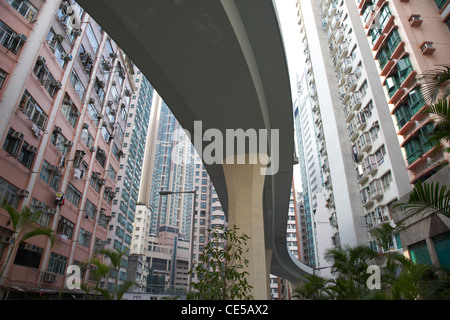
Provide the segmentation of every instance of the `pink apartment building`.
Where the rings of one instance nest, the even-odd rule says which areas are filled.
[[[418,179],[424,180],[435,173],[439,163],[450,161],[450,155],[441,151],[435,152],[438,147],[430,145],[427,141],[433,126],[432,117],[420,113],[427,105],[428,101],[424,100],[419,84],[415,80],[416,76],[450,62],[450,0],[355,0],[375,59],[378,63],[380,78],[385,89],[392,116],[397,126],[397,133],[400,139],[400,144],[403,149],[410,180],[413,185]]]
[[[126,127],[130,97],[134,91],[132,63],[102,28],[74,1],[14,0],[0,0],[0,135],[2,147],[0,151],[0,200],[6,200],[19,210],[24,206],[44,211],[39,224],[54,229],[56,236],[54,245],[44,236],[29,238],[15,249],[9,263],[4,265],[14,236],[8,214],[0,208],[0,268],[6,267],[0,282],[3,296],[15,297],[24,296],[30,298],[37,294],[57,293],[64,287],[67,266],[81,265],[94,255],[94,251],[105,244],[113,200],[124,132]],[[82,269],[82,282],[89,282],[89,270]]]

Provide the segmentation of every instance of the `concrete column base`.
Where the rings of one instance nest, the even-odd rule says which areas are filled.
[[[253,287],[252,294],[254,299],[263,300],[269,299],[270,295],[269,275],[270,273],[271,250],[266,250],[265,246],[263,209],[262,204],[263,189],[265,177],[261,172],[266,166],[259,163],[251,165],[247,154],[245,164],[237,164],[236,157],[225,159],[223,167],[228,193],[228,225],[231,226],[235,225],[239,228],[239,232],[247,234],[250,238],[246,244],[249,250],[246,258],[250,261],[246,270],[249,274],[248,278],[249,284]],[[233,164],[227,164],[234,160]]]

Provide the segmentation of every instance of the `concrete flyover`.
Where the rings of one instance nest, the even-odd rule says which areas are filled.
[[[253,294],[257,299],[269,298],[268,278],[269,264],[271,273],[292,281],[312,272],[311,268],[299,262],[288,252],[286,242],[286,229],[292,179],[294,147],[294,134],[292,104],[287,63],[275,5],[272,0],[247,0],[243,1],[227,0],[78,0],[79,4],[97,21],[130,57],[158,91],[183,127],[194,134],[194,121],[202,121],[202,131],[212,128],[220,130],[225,138],[225,129],[279,129],[279,167],[277,173],[259,178],[254,174],[256,166],[205,164],[213,182],[228,218],[251,236],[254,241],[248,246],[259,246],[258,250],[249,252],[251,263],[260,269],[250,269]],[[255,217],[239,222],[240,215],[247,215],[246,210],[255,211]],[[269,143],[269,150],[276,152],[276,146]],[[262,260],[254,261],[257,257],[263,251]],[[255,275],[258,271],[262,276]]]

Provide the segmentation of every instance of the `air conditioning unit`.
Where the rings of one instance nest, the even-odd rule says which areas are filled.
[[[117,53],[110,53],[109,57],[110,55],[110,58],[114,58],[113,59],[117,58]]]
[[[42,276],[42,280],[46,282],[56,282],[57,278],[57,274],[56,273],[48,272],[44,272]]]
[[[17,140],[23,140],[24,136],[24,134],[20,132],[13,132],[11,136],[12,139]]]
[[[48,171],[53,172],[58,170],[58,167],[55,165],[49,165],[48,167]]]
[[[17,196],[24,197],[28,197],[29,193],[27,190],[23,190],[21,189],[17,191],[16,194]]]
[[[60,43],[62,43],[64,39],[64,36],[61,34],[55,34],[53,38],[55,40]]]
[[[103,177],[102,179],[99,179],[99,184],[101,185],[105,185],[106,181]]]
[[[11,242],[11,238],[6,236],[1,236],[0,234],[0,243],[6,244],[10,244]]]
[[[53,132],[58,134],[62,132],[62,131],[61,127],[57,126],[55,126],[53,130]]]
[[[100,173],[98,172],[93,172],[92,175],[92,179],[96,180],[97,179],[100,177]]]
[[[52,82],[51,85],[52,86],[59,90],[60,88],[61,90],[62,85],[60,81],[56,80]]]
[[[52,208],[48,208],[46,211],[46,213],[52,215],[56,214],[56,209]]]
[[[84,150],[76,150],[76,154],[75,155],[76,157],[80,157],[83,158],[86,153]]]
[[[44,65],[46,64],[46,60],[43,56],[39,56],[36,62],[38,65]]]
[[[82,31],[81,29],[73,29],[72,32],[75,37],[77,37],[81,35]]]
[[[89,150],[92,152],[95,152],[96,148],[97,147],[92,146],[90,148],[89,146]]]
[[[71,141],[66,141],[64,145],[66,146],[64,147],[73,147],[74,143]]]
[[[33,153],[37,153],[37,147],[30,145],[29,144],[26,148],[26,151]]]
[[[81,114],[78,110],[72,110],[70,113],[71,116],[79,117]]]
[[[35,207],[40,208],[44,208],[46,207],[46,203],[44,202],[38,201],[35,203]]]
[[[102,65],[104,70],[106,71],[110,71],[111,69],[111,65],[108,61],[104,61]]]
[[[71,61],[73,57],[71,56],[73,55],[67,54],[63,55],[62,54],[61,58],[66,61]]]
[[[110,99],[107,103],[107,106],[111,107],[113,105],[113,101],[111,100]]]
[[[82,128],[83,129],[88,129],[89,127],[90,126],[86,123],[83,123]]]
[[[93,98],[89,98],[89,104],[94,104],[95,103],[95,99]]]

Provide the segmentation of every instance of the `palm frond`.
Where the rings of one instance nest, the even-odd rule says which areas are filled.
[[[49,228],[44,227],[40,227],[30,231],[25,234],[24,235],[21,240],[24,241],[32,237],[39,236],[37,235],[42,235],[47,237],[50,239],[52,247],[54,243],[55,234],[53,230]]]
[[[134,285],[137,285],[137,283],[133,281],[126,280],[120,285],[117,291],[117,300],[121,300],[122,297],[125,292],[127,292],[128,289]]]
[[[20,226],[19,223],[20,215],[15,208],[6,201],[6,199],[5,198],[0,206],[0,207],[6,210],[10,217],[13,227],[13,228],[16,232],[18,230]]]
[[[428,103],[434,103],[438,96],[446,97],[450,94],[450,89],[448,83],[450,79],[450,64],[443,64],[445,65],[440,65],[435,69],[429,70],[424,72],[416,77],[416,82],[421,85],[421,91],[425,101]]]
[[[423,183],[419,180],[411,193],[408,201],[404,203],[399,203],[393,206],[394,209],[399,209],[403,211],[408,215],[423,215],[436,213],[440,213],[450,218],[450,190],[447,190],[447,185],[440,186],[439,182],[435,183]]]

